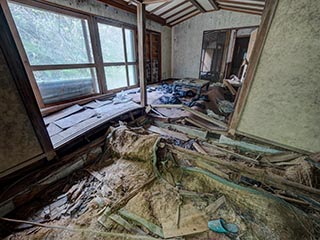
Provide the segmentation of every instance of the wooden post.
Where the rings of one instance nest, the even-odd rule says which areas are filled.
[[[141,104],[143,107],[147,105],[147,95],[146,89],[145,68],[145,53],[146,55],[145,46],[145,40],[146,36],[145,25],[145,5],[140,2],[137,2],[137,19],[138,39],[138,46],[139,66],[139,76],[140,84]]]

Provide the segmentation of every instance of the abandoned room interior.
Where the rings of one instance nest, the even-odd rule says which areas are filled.
[[[0,0],[0,239],[126,239],[229,240],[258,239],[283,240],[320,239],[320,67],[320,1],[307,0]]]

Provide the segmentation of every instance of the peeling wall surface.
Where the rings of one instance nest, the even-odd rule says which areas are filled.
[[[198,78],[199,74],[201,51],[202,46],[203,32],[209,30],[214,30],[239,27],[252,26],[260,25],[260,16],[249,14],[220,10],[213,12],[198,15],[186,21],[181,23],[174,27],[172,32],[173,36],[173,77],[176,78],[190,77],[194,78]]]
[[[49,2],[74,9],[104,17],[114,20],[133,25],[137,25],[137,19],[136,14],[131,13],[108,5],[99,1],[93,0],[80,1],[78,0],[46,0]],[[162,53],[161,51],[162,59],[162,77],[163,79],[171,77],[171,28],[162,25],[156,22],[147,19],[146,24],[146,29],[161,32],[162,42]]]
[[[6,62],[0,47],[0,80],[1,84],[0,93],[0,166],[0,173],[43,153],[42,149],[39,143],[25,109]]]
[[[239,123],[238,131],[243,132],[278,143],[291,147],[307,151],[314,152],[320,151],[320,70],[319,66],[320,60],[320,1],[308,0],[295,1],[289,0],[280,0],[270,29],[267,38],[247,100],[246,104]]]

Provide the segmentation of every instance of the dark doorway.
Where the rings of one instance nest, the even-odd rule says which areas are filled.
[[[238,76],[240,68],[243,62],[246,57],[247,52],[248,48],[249,40],[250,40],[250,36],[246,36],[248,37],[241,37],[236,39],[235,44],[233,55],[230,75],[236,75]]]

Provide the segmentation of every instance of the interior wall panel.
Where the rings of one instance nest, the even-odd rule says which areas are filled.
[[[320,70],[319,66],[320,60],[320,24],[320,1],[306,0],[297,1],[285,0],[280,0],[267,37],[245,106],[239,122],[238,131],[248,134],[293,148],[311,152],[315,152],[320,151],[320,82],[319,80]]]

